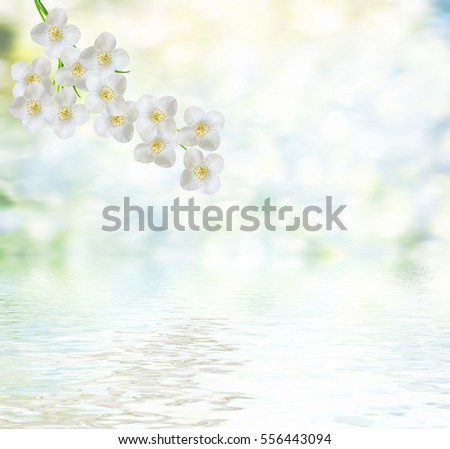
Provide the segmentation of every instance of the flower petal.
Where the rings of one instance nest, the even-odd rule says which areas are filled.
[[[76,125],[82,125],[88,121],[90,115],[89,113],[83,105],[74,105],[72,109],[73,116],[73,120]]]
[[[198,145],[199,141],[198,137],[196,136],[192,127],[188,126],[181,129],[178,135],[178,139],[179,143],[184,145],[187,146],[194,146]]]
[[[99,116],[94,123],[94,130],[98,136],[103,137],[107,137],[111,136],[112,132],[112,126],[111,128],[109,117],[105,116]]]
[[[126,123],[124,125],[117,128],[113,128],[112,133],[113,137],[119,142],[124,143],[130,142],[133,137],[134,133],[134,126],[130,124]]]
[[[148,118],[141,116],[137,119],[136,124],[136,128],[138,132],[141,136],[147,135],[149,133],[153,132],[156,127],[154,125]]]
[[[98,93],[105,83],[105,80],[103,76],[102,76],[97,72],[95,73],[89,74],[86,79],[86,83],[87,87],[90,92],[96,92]]]
[[[55,7],[55,8],[51,10],[46,18],[46,24],[52,26],[64,27],[67,23],[68,17],[67,19],[67,14],[61,8]]]
[[[42,111],[44,118],[47,122],[51,124],[55,123],[58,119],[58,115],[59,107],[55,100],[54,101],[53,99],[48,101]]]
[[[82,53],[81,53],[79,61],[84,66],[89,70],[95,70],[98,66],[98,64],[96,56],[97,55],[97,51],[94,46],[86,48]]]
[[[177,101],[174,97],[168,96],[163,96],[165,97],[161,97],[158,101],[158,105],[162,111],[163,110],[166,114],[166,115],[170,117],[174,117],[176,115],[177,109]]]
[[[70,87],[76,84],[76,80],[72,73],[70,69],[66,67],[65,67],[58,69],[55,74],[55,79],[57,84],[61,86],[68,87]]]
[[[69,47],[65,48],[61,55],[61,59],[65,66],[71,66],[77,62],[78,62],[81,56],[81,52],[79,49],[72,47]]]
[[[39,45],[45,46],[46,45],[50,42],[48,34],[48,27],[47,23],[43,22],[42,22],[37,25],[31,30],[31,37],[33,41]]]
[[[201,108],[197,107],[190,107],[185,111],[184,118],[185,122],[189,125],[193,126],[200,121],[205,118],[205,114],[203,110]]]
[[[47,78],[50,76],[52,67],[51,66],[51,62],[48,58],[42,57],[40,57],[35,59],[32,63],[31,67],[31,71],[32,73],[36,73],[42,77],[43,78]]]
[[[205,163],[208,167],[209,171],[214,174],[220,174],[223,170],[224,166],[224,162],[223,157],[217,154],[209,154],[205,159]]]
[[[49,80],[51,79],[44,79],[41,84],[43,85],[47,94],[51,96],[54,92],[52,82]]]
[[[43,128],[44,124],[44,118],[42,114],[34,116],[28,117],[27,118],[23,120],[23,125],[28,131],[32,133],[36,133],[40,131]]]
[[[70,121],[63,122],[59,121],[57,121],[53,126],[54,133],[59,137],[63,139],[65,139],[69,138],[73,136],[75,132],[75,124]]]
[[[221,182],[219,178],[216,174],[210,174],[203,182],[200,188],[201,192],[205,194],[213,194],[217,192],[220,188],[221,186]]]
[[[113,100],[107,103],[106,108],[108,114],[113,115],[125,115],[126,107],[126,103],[123,97],[121,96],[116,96]]]
[[[97,66],[97,73],[103,77],[104,79],[112,74],[114,74],[114,68],[111,62],[110,64],[99,66]]]
[[[99,113],[102,109],[104,107],[104,103],[100,100],[99,96],[95,93],[91,93],[86,97],[85,102],[86,109],[90,112],[95,113]]]
[[[186,169],[192,169],[197,165],[202,165],[204,161],[204,159],[203,155],[201,151],[197,149],[190,149],[185,152],[184,159],[184,164]]]
[[[66,88],[61,90],[61,91],[57,93],[56,98],[57,103],[61,106],[73,106],[76,102],[76,95],[73,89]]]
[[[218,131],[214,130],[213,130],[209,133],[203,138],[199,140],[199,147],[207,151],[213,151],[217,149],[220,145],[220,136]]]
[[[170,149],[174,150],[178,148],[179,144],[178,146],[177,140],[171,137],[172,136],[166,137],[164,134],[160,133],[160,134],[165,141],[166,143],[166,151]]]
[[[79,28],[74,25],[66,25],[63,29],[63,38],[64,42],[68,45],[73,45],[77,43],[80,39],[81,38],[81,34]]]
[[[180,184],[182,188],[189,191],[193,191],[198,189],[201,185],[201,181],[195,176],[191,170],[184,170],[182,173],[180,180]]]
[[[155,126],[152,126],[149,130],[148,126],[140,135],[142,139],[145,143],[149,143],[156,137],[160,137],[160,134]],[[136,122],[136,128],[138,123],[139,122]],[[139,117],[138,121],[141,119]]]
[[[223,129],[225,121],[224,117],[220,112],[216,111],[211,111],[206,114],[206,120],[208,124],[220,131]]]
[[[97,51],[100,50],[105,50],[111,52],[116,46],[116,40],[115,38],[111,33],[107,32],[103,32],[103,33],[99,35],[95,41],[94,46]]]
[[[167,149],[161,153],[157,155],[155,155],[155,163],[159,166],[164,168],[168,168],[173,166],[176,160],[176,154],[174,150],[172,149]]]
[[[86,81],[85,77],[82,77],[76,80],[76,87],[80,90],[87,91],[86,82]]]
[[[115,70],[123,70],[128,64],[130,59],[128,54],[125,50],[121,49],[116,49],[112,51],[112,56],[113,60],[112,63]]]
[[[150,113],[155,106],[157,99],[155,96],[151,95],[143,95],[138,99],[137,104],[139,112],[141,115],[145,115],[147,120],[149,117]]]
[[[23,61],[21,61],[14,63],[11,67],[11,76],[13,80],[18,81],[23,80],[30,72],[31,74],[31,68],[29,64]]]
[[[23,95],[27,84],[25,80],[21,80],[14,85],[13,90],[13,95],[15,98],[19,97]]]
[[[105,82],[110,88],[114,90],[115,93],[119,95],[123,95],[125,93],[127,86],[127,82],[126,78],[122,75],[118,74],[113,74],[109,76],[108,76]]]
[[[172,135],[173,137],[176,133],[176,123],[174,119],[170,117],[163,122],[158,126],[161,130],[161,132],[167,135]]]
[[[10,106],[9,110],[12,116],[21,120],[24,120],[27,116],[26,105],[26,101],[25,99],[22,95],[21,97],[15,98],[11,105]]]
[[[127,120],[127,122],[132,123],[134,123],[137,119],[139,115],[136,102],[132,101],[127,101],[125,104],[125,116]]]
[[[46,91],[43,85],[39,83],[31,83],[33,84],[27,86],[25,89],[24,93],[24,97],[27,99],[32,99],[39,100],[43,99],[48,96],[47,95]]]
[[[150,163],[154,161],[154,156],[150,149],[148,145],[144,143],[140,143],[142,144],[137,145],[135,149],[133,154],[134,158],[137,162],[146,163]]]
[[[49,43],[44,46],[44,51],[47,56],[53,59],[59,59],[65,47],[65,43],[63,39],[58,41]]]

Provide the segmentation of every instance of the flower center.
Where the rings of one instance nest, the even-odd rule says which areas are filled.
[[[198,138],[202,138],[206,136],[211,130],[211,126],[204,122],[198,122],[195,126],[194,131],[196,135]]]
[[[35,82],[40,82],[42,81],[42,77],[39,74],[35,73],[31,73],[26,76],[26,84],[29,85]]]
[[[50,26],[48,29],[48,36],[50,41],[52,42],[56,42],[62,39],[64,35],[64,33],[62,29],[60,27],[56,26]]]
[[[59,109],[58,116],[59,120],[64,122],[69,120],[72,117],[73,113],[71,108],[67,106],[61,106]]]
[[[27,100],[26,106],[27,112],[29,116],[35,116],[39,114],[42,110],[42,104],[36,100],[29,100],[28,102]]]
[[[110,116],[110,123],[113,128],[116,128],[124,125],[126,121],[124,116]]]
[[[205,165],[196,165],[193,170],[194,175],[200,180],[202,181],[206,179],[208,175],[209,171],[207,166]]]
[[[115,96],[115,91],[108,86],[104,86],[100,89],[99,94],[99,96],[102,101],[110,102]]]
[[[101,50],[97,52],[97,59],[98,65],[103,66],[109,65],[110,64],[112,60],[112,56],[111,53],[105,50]]]
[[[77,79],[81,78],[82,77],[86,74],[87,70],[81,63],[77,62],[72,65],[72,69],[71,72],[73,77]]]
[[[150,121],[154,123],[161,123],[165,121],[167,116],[166,115],[160,108],[154,108],[151,113],[150,116]]]
[[[151,141],[150,146],[151,150],[154,155],[158,155],[159,154],[166,148],[166,144],[164,140],[160,138],[156,138]]]

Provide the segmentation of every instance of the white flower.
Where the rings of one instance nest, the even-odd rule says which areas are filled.
[[[50,58],[57,59],[60,57],[65,47],[74,45],[78,42],[81,36],[79,29],[73,25],[67,25],[67,15],[61,8],[55,8],[47,15],[45,22],[40,23],[33,28],[31,32],[31,38],[38,44],[44,46],[44,51]]]
[[[11,76],[16,83],[13,89],[13,93],[14,97],[19,97],[23,95],[26,87],[34,83],[39,83],[43,85],[49,95],[53,93],[52,83],[49,78],[51,71],[51,63],[49,59],[44,57],[41,57],[34,59],[31,65],[23,61],[20,61],[12,65],[11,70]]]
[[[155,162],[159,167],[169,168],[175,163],[176,157],[175,149],[178,145],[176,138],[176,130],[172,133],[166,133],[155,128],[153,130],[148,132],[142,136],[143,143],[137,145],[134,151],[134,157],[137,162],[148,163]]]
[[[136,123],[136,127],[139,133],[142,135],[154,129],[158,129],[166,133],[173,133],[176,129],[176,124],[174,118],[177,111],[177,102],[175,98],[168,96],[158,98],[152,95],[144,95],[138,99],[137,105],[140,115]]]
[[[116,49],[116,40],[112,34],[108,32],[103,32],[96,40],[93,46],[86,49],[84,55],[89,64],[92,65],[93,69],[97,69],[104,74],[108,73],[112,73],[116,70],[123,70],[128,65],[129,59],[128,53],[122,49]]]
[[[88,111],[96,113],[100,112],[109,103],[114,100],[122,99],[127,87],[127,80],[123,75],[115,74],[114,73],[106,77],[106,78],[99,73],[93,73],[87,78],[86,83],[88,91],[91,92],[86,98],[85,104]]]
[[[122,143],[127,143],[132,139],[134,132],[134,123],[138,117],[138,113],[136,103],[131,101],[124,102],[123,98],[118,98],[108,104],[100,117],[94,122],[94,129],[97,134],[102,137],[106,137],[113,136],[118,141]]]
[[[76,105],[76,96],[73,90],[69,88],[65,88],[58,93],[55,98],[44,111],[44,116],[47,122],[53,125],[54,133],[59,137],[64,139],[72,137],[75,131],[76,125],[83,125],[89,118],[89,114],[83,105]]]
[[[44,112],[48,106],[49,98],[50,98],[45,89],[40,83],[33,83],[25,88],[24,95],[19,97],[14,100],[10,107],[10,113],[16,118],[22,120],[24,127],[29,131],[34,133],[40,131],[45,123],[44,116]]]
[[[185,152],[184,163],[186,169],[182,173],[180,181],[181,186],[186,190],[190,191],[200,189],[202,193],[209,194],[214,194],[220,189],[221,183],[219,178],[217,175],[222,172],[224,164],[223,158],[217,154],[210,154],[205,158],[200,150],[196,149],[190,149]]]
[[[215,111],[211,111],[206,114],[204,112],[201,108],[195,107],[189,107],[184,114],[184,118],[188,126],[182,128],[179,134],[179,140],[181,144],[191,147],[199,145],[203,149],[209,151],[214,151],[220,146],[220,132],[223,128],[224,124],[224,116],[219,112]]]
[[[55,78],[57,84],[64,87],[70,87],[75,86],[80,89],[87,90],[86,83],[86,79],[89,73],[92,68],[86,58],[84,52],[82,53],[79,49],[72,47],[66,47],[61,55],[61,59],[64,65],[64,66],[56,71]]]

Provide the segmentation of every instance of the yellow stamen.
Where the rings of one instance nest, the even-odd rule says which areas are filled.
[[[153,154],[155,155],[159,154],[166,148],[166,144],[164,140],[160,138],[156,138],[152,140],[150,144],[150,148]]]
[[[98,65],[103,66],[109,65],[110,64],[112,60],[112,56],[111,53],[105,50],[101,50],[97,52],[97,59]]]
[[[202,181],[206,179],[208,177],[209,171],[208,167],[205,165],[196,165],[193,170],[194,175],[200,180]]]
[[[199,122],[195,125],[194,130],[194,132],[198,138],[202,138],[206,136],[206,135],[210,133],[211,129],[210,125],[204,122]]]
[[[150,114],[150,121],[151,121],[158,124],[163,122],[165,121],[167,117],[165,113],[159,108],[154,108]]]
[[[99,94],[99,98],[103,101],[110,102],[115,96],[116,95],[114,90],[107,86],[104,86],[100,89]]]
[[[71,108],[67,106],[61,106],[59,109],[58,116],[59,120],[64,122],[69,120],[72,117],[73,113]]]
[[[110,123],[113,128],[116,128],[124,125],[126,121],[124,116],[110,116]]]
[[[52,42],[56,42],[62,39],[64,35],[64,33],[62,29],[57,26],[50,26],[48,29],[48,36],[50,41]]]
[[[35,82],[40,82],[42,81],[42,77],[39,74],[35,73],[31,73],[26,76],[26,84],[29,85]]]
[[[27,112],[29,116],[35,116],[41,113],[42,109],[42,104],[40,103],[36,100],[29,100],[28,102],[27,100],[26,106]]]
[[[76,63],[72,65],[71,73],[74,78],[79,79],[85,75],[87,71],[87,70],[81,63],[77,62]]]

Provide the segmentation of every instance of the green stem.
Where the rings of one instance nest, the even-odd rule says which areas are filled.
[[[43,9],[42,10],[42,6],[39,1],[40,0],[34,0],[35,5],[40,16],[43,21],[45,21],[46,14],[45,13]]]
[[[61,59],[58,59],[58,69],[62,68],[63,66],[64,68],[64,65]],[[57,85],[57,92],[59,92],[61,88],[61,86]]]
[[[73,86],[73,89],[76,94],[80,99],[81,97],[81,95],[80,95],[76,86]]]
[[[46,8],[42,3],[41,0],[37,0],[37,1],[41,8],[43,13],[44,13],[45,16],[49,15],[48,14],[48,12]]]

